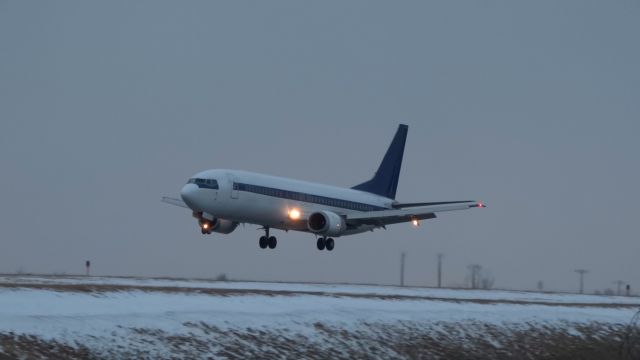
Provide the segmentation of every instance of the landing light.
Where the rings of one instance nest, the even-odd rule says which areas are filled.
[[[295,208],[290,210],[289,210],[288,214],[291,220],[296,220],[300,219],[301,215],[301,211]]]
[[[202,226],[202,228],[206,230],[207,229],[209,228],[209,224],[208,223],[204,223]]]
[[[420,221],[417,219],[413,219],[411,222],[414,227],[416,227],[420,226]]]

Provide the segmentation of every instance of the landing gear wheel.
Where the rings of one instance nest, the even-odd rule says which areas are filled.
[[[272,236],[268,238],[268,246],[270,249],[274,249],[277,245],[277,241],[276,237]]]
[[[325,243],[326,247],[326,250],[331,251],[334,249],[335,244],[333,239],[332,238],[328,238]]]
[[[265,236],[261,236],[259,240],[259,244],[260,248],[265,249],[266,249],[269,243],[268,238]]]
[[[201,229],[201,233],[204,235],[208,233],[207,232],[205,229]]]
[[[325,240],[322,236],[321,238],[318,238],[317,242],[317,246],[318,250],[324,250],[325,248]]]

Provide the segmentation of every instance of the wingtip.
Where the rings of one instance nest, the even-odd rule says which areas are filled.
[[[470,207],[485,208],[487,207],[485,203],[478,201],[480,202],[476,202],[476,203],[471,205]]]

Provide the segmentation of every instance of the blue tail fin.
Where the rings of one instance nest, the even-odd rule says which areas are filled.
[[[383,196],[388,198],[395,199],[404,150],[408,129],[408,125],[400,124],[398,129],[380,165],[373,178],[368,181],[351,188]]]

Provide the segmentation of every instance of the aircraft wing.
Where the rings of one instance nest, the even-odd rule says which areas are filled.
[[[478,207],[486,207],[481,203],[473,201],[466,201],[464,202],[456,202],[436,203],[433,205],[402,209],[394,209],[378,211],[372,211],[361,213],[357,213],[347,214],[345,219],[348,224],[357,225],[365,224],[383,227],[387,225],[418,220],[422,220],[436,218],[436,213],[448,211],[463,210]]]
[[[189,209],[189,207],[180,199],[170,197],[166,197],[166,195],[164,198],[163,196],[161,201],[169,204],[185,208]]]

